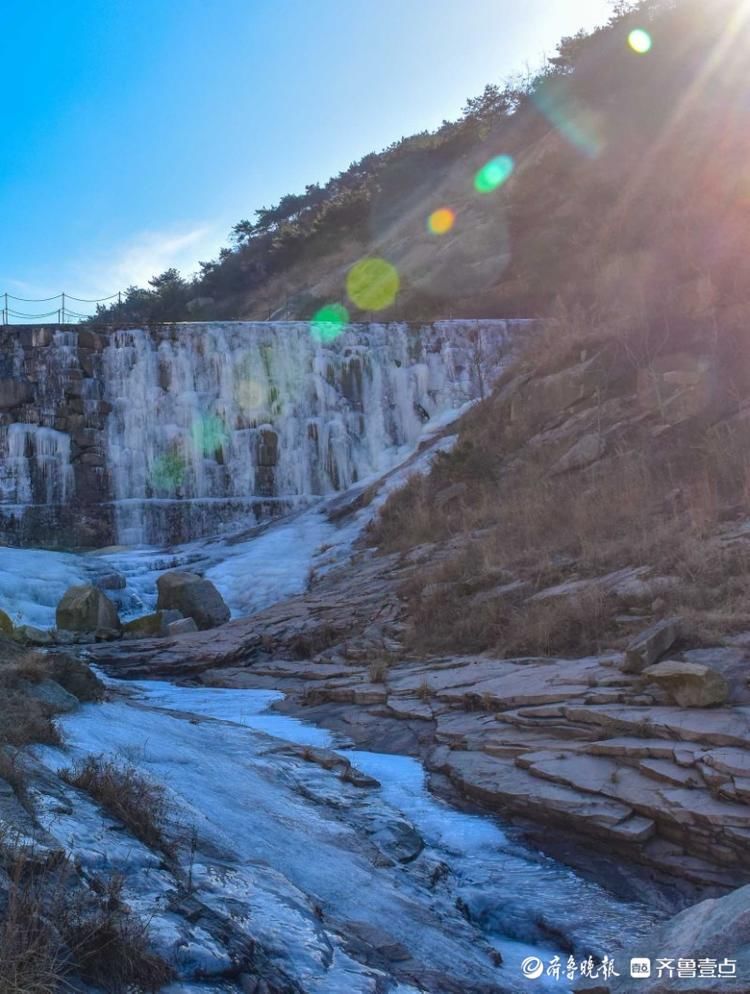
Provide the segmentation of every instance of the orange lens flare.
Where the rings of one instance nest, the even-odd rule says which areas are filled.
[[[427,223],[428,229],[432,234],[439,235],[443,235],[449,232],[454,226],[456,217],[454,211],[447,207],[443,207],[432,212],[429,217]]]

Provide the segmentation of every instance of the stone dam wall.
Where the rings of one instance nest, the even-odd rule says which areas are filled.
[[[327,341],[329,330],[301,322],[235,322],[102,330],[93,327],[11,326],[0,328],[0,541],[6,544],[63,548],[98,547],[114,544],[167,544],[218,533],[241,523],[250,524],[348,486],[384,469],[418,440],[425,423],[479,397],[501,365],[513,335],[525,322],[489,321],[448,321],[418,326],[402,324],[358,324]]]

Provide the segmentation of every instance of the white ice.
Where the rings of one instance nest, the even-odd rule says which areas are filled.
[[[7,612],[15,624],[27,624],[42,628],[54,627],[56,606],[67,588],[87,581],[88,571],[83,558],[74,554],[32,549],[20,549],[0,546],[0,608]]]
[[[75,753],[119,750],[156,778],[169,785],[185,811],[214,842],[234,853],[243,866],[232,879],[232,895],[249,883],[269,922],[281,923],[274,893],[283,883],[346,916],[359,917],[401,937],[431,957],[437,956],[429,915],[413,910],[412,901],[426,901],[436,913],[449,917],[451,933],[460,946],[467,940],[480,951],[479,936],[503,955],[504,965],[498,976],[512,991],[521,978],[520,965],[525,956],[538,955],[547,962],[556,954],[554,929],[573,937],[579,957],[614,955],[621,937],[635,938],[649,923],[649,914],[641,907],[622,903],[569,869],[524,846],[493,819],[457,811],[428,792],[424,768],[415,759],[351,750],[343,739],[290,717],[267,711],[281,696],[278,692],[178,687],[166,682],[133,681],[123,685],[136,694],[136,703],[91,707],[64,719],[65,733]],[[424,894],[418,873],[402,869],[391,875],[368,869],[371,879],[363,891],[356,838],[366,837],[368,818],[404,818],[415,826],[427,843],[426,861],[451,867],[446,892]],[[275,749],[272,741],[335,747],[359,769],[380,781],[380,790],[362,792],[351,802],[333,775],[307,763],[297,767]],[[450,916],[458,898],[469,910],[479,932],[471,941]],[[566,991],[566,984],[545,977],[535,982],[536,991]],[[247,862],[258,858],[271,874],[260,886],[257,866],[248,877]],[[218,908],[228,895],[207,875]],[[297,921],[296,932],[303,947],[312,935]],[[197,725],[185,720],[186,712],[203,720]],[[452,949],[455,964],[466,954]],[[314,868],[304,854],[315,852]]]
[[[331,503],[348,499],[345,494],[285,517],[260,528],[247,538],[224,537],[193,542],[169,548],[144,546],[131,548],[123,547],[82,554],[0,547],[0,607],[18,622],[49,629],[54,626],[56,606],[69,585],[94,581],[97,575],[118,572],[126,579],[126,589],[107,593],[116,602],[124,620],[153,611],[156,604],[156,580],[163,571],[175,568],[200,571],[216,584],[235,617],[249,615],[283,599],[306,591],[313,570],[319,576],[348,557],[354,544],[390,494],[412,474],[426,472],[437,453],[448,450],[456,441],[456,435],[434,436],[464,412],[469,404],[427,424],[421,441],[431,443],[417,456],[410,449],[384,474],[373,474],[354,489],[354,494],[374,484],[379,486],[372,502],[340,524],[333,524],[326,514]]]

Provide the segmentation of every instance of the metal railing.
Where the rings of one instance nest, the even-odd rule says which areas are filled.
[[[64,292],[45,298],[24,298],[5,292],[1,297],[3,306],[0,310],[0,323],[4,325],[15,324],[21,321],[37,321],[49,318],[60,324],[74,323],[91,318],[91,314],[83,313],[70,306],[71,302],[75,304],[97,304],[117,301],[118,306],[122,304],[122,290],[102,298],[81,298]],[[29,313],[19,309],[15,304],[57,304],[45,312]]]

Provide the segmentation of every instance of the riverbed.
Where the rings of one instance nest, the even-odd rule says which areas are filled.
[[[577,976],[590,955],[595,965],[648,932],[656,916],[647,906],[622,900],[525,844],[496,818],[460,812],[428,791],[424,769],[416,758],[354,750],[344,737],[270,710],[281,697],[278,692],[184,687],[165,682],[109,680],[110,700],[84,707],[60,720],[66,746],[37,750],[46,765],[55,771],[86,755],[108,754],[121,758],[168,789],[175,831],[191,841],[180,858],[192,884],[194,901],[207,912],[191,917],[174,901],[175,883],[163,861],[67,785],[37,798],[47,829],[91,872],[124,874],[126,900],[149,924],[157,949],[178,965],[180,978],[173,992],[240,990],[232,976],[233,943],[243,935],[261,947],[278,973],[311,994],[378,994],[571,991],[565,968]],[[351,782],[300,753],[299,745],[334,751],[372,781],[367,787]],[[544,973],[532,981],[524,979],[522,963],[531,977],[541,963]],[[557,956],[563,970],[559,980],[553,974]]]

